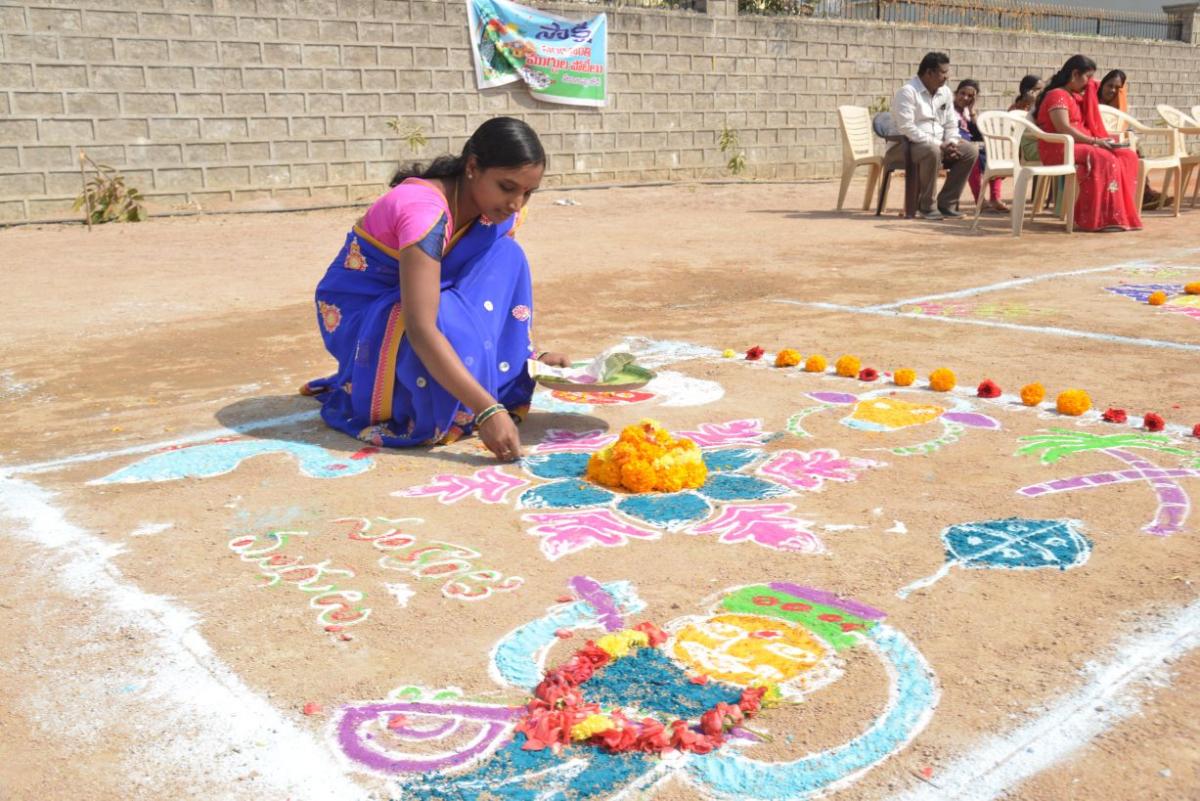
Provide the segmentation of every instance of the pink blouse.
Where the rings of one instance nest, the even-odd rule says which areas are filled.
[[[452,237],[454,228],[449,207],[445,198],[434,184],[419,178],[409,178],[391,189],[373,204],[362,218],[361,227],[371,236],[384,245],[397,251],[416,245],[429,256],[439,262]]]

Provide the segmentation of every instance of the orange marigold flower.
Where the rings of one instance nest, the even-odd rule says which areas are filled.
[[[853,378],[857,377],[862,366],[861,361],[858,357],[847,354],[839,357],[835,364],[836,373],[840,376]]]
[[[789,348],[785,348],[778,352],[774,363],[775,367],[793,367],[801,364],[801,354],[796,350]]]
[[[1023,403],[1028,406],[1037,406],[1044,400],[1046,392],[1045,388],[1039,383],[1035,382],[1022,387],[1020,395]]]
[[[810,372],[824,372],[827,368],[827,361],[822,355],[812,355],[806,361],[804,367],[805,371]]]
[[[1056,403],[1057,411],[1062,414],[1072,416],[1078,416],[1083,414],[1091,408],[1091,400],[1086,391],[1079,389],[1068,389],[1058,395]]]
[[[940,392],[946,392],[952,390],[956,384],[956,377],[953,371],[947,368],[937,368],[930,374],[929,379],[930,387],[934,390]]]
[[[586,472],[587,479],[604,486],[627,489],[632,492],[677,492],[683,489],[701,487],[707,479],[707,470],[700,450],[693,441],[685,439],[675,440],[668,431],[652,420],[644,420],[623,429],[617,442],[594,453],[589,460]]]
[[[899,386],[910,386],[916,381],[916,372],[909,368],[903,368],[896,371],[893,376],[893,382]]]
[[[1200,281],[1194,281],[1196,282],[1191,282],[1185,285],[1184,289],[1187,294],[1200,295]]]
[[[1147,302],[1149,305],[1156,306],[1164,305],[1168,298],[1166,292],[1162,291],[1155,291],[1149,295]]]

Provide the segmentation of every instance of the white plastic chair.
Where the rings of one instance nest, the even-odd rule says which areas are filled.
[[[989,111],[979,115],[976,122],[983,137],[987,154],[987,168],[983,176],[983,185],[993,177],[1013,176],[1015,184],[1012,205],[1012,234],[1019,237],[1022,230],[1030,179],[1037,177],[1063,177],[1065,181],[1064,209],[1067,233],[1073,232],[1077,185],[1072,136],[1046,133],[1031,123],[1024,113]],[[1064,145],[1064,163],[1060,165],[1029,165],[1020,163],[1020,141],[1025,134],[1040,140]],[[981,209],[977,206],[971,230],[977,229]],[[1035,199],[1033,214],[1037,214],[1038,206]]]
[[[1200,120],[1200,105],[1195,105],[1191,107],[1191,117],[1194,119]]]
[[[883,169],[883,156],[875,154],[870,112],[866,107],[845,105],[838,108],[843,148],[843,163],[837,210],[842,210],[847,192],[855,171],[861,166],[869,166],[868,180],[862,207],[864,211],[870,209],[875,188]]]
[[[1200,145],[1189,151],[1187,145],[1187,136],[1200,136],[1200,122],[1172,106],[1165,104],[1161,104],[1156,107],[1160,117],[1167,125],[1175,130],[1180,139],[1179,148],[1182,172],[1180,195],[1186,193],[1191,173],[1196,172],[1195,188],[1190,205],[1194,208],[1200,200],[1200,168]]]
[[[1142,145],[1135,197],[1136,207],[1141,208],[1150,171],[1158,169],[1167,171],[1163,186],[1164,197],[1168,196],[1168,190],[1173,178],[1176,185],[1173,215],[1179,216],[1182,196],[1182,169],[1180,157],[1180,137],[1172,128],[1156,128],[1145,125],[1130,115],[1112,107],[1101,105],[1100,112],[1103,124],[1110,134],[1128,142],[1130,147],[1137,148]]]

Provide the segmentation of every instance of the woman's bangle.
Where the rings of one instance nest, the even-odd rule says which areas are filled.
[[[491,417],[499,413],[506,411],[506,407],[501,403],[496,403],[487,407],[475,415],[473,423],[477,429],[479,427]]]

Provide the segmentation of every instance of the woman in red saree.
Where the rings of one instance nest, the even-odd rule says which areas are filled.
[[[1131,148],[1116,146],[1104,126],[1099,113],[1098,86],[1093,77],[1097,66],[1089,57],[1075,54],[1051,79],[1037,101],[1034,112],[1037,123],[1046,132],[1069,134],[1075,139],[1074,154],[1079,187],[1075,211],[1075,227],[1087,231],[1140,229],[1142,225],[1137,203],[1138,156]],[[1042,164],[1056,165],[1064,162],[1063,145],[1038,142]]]

